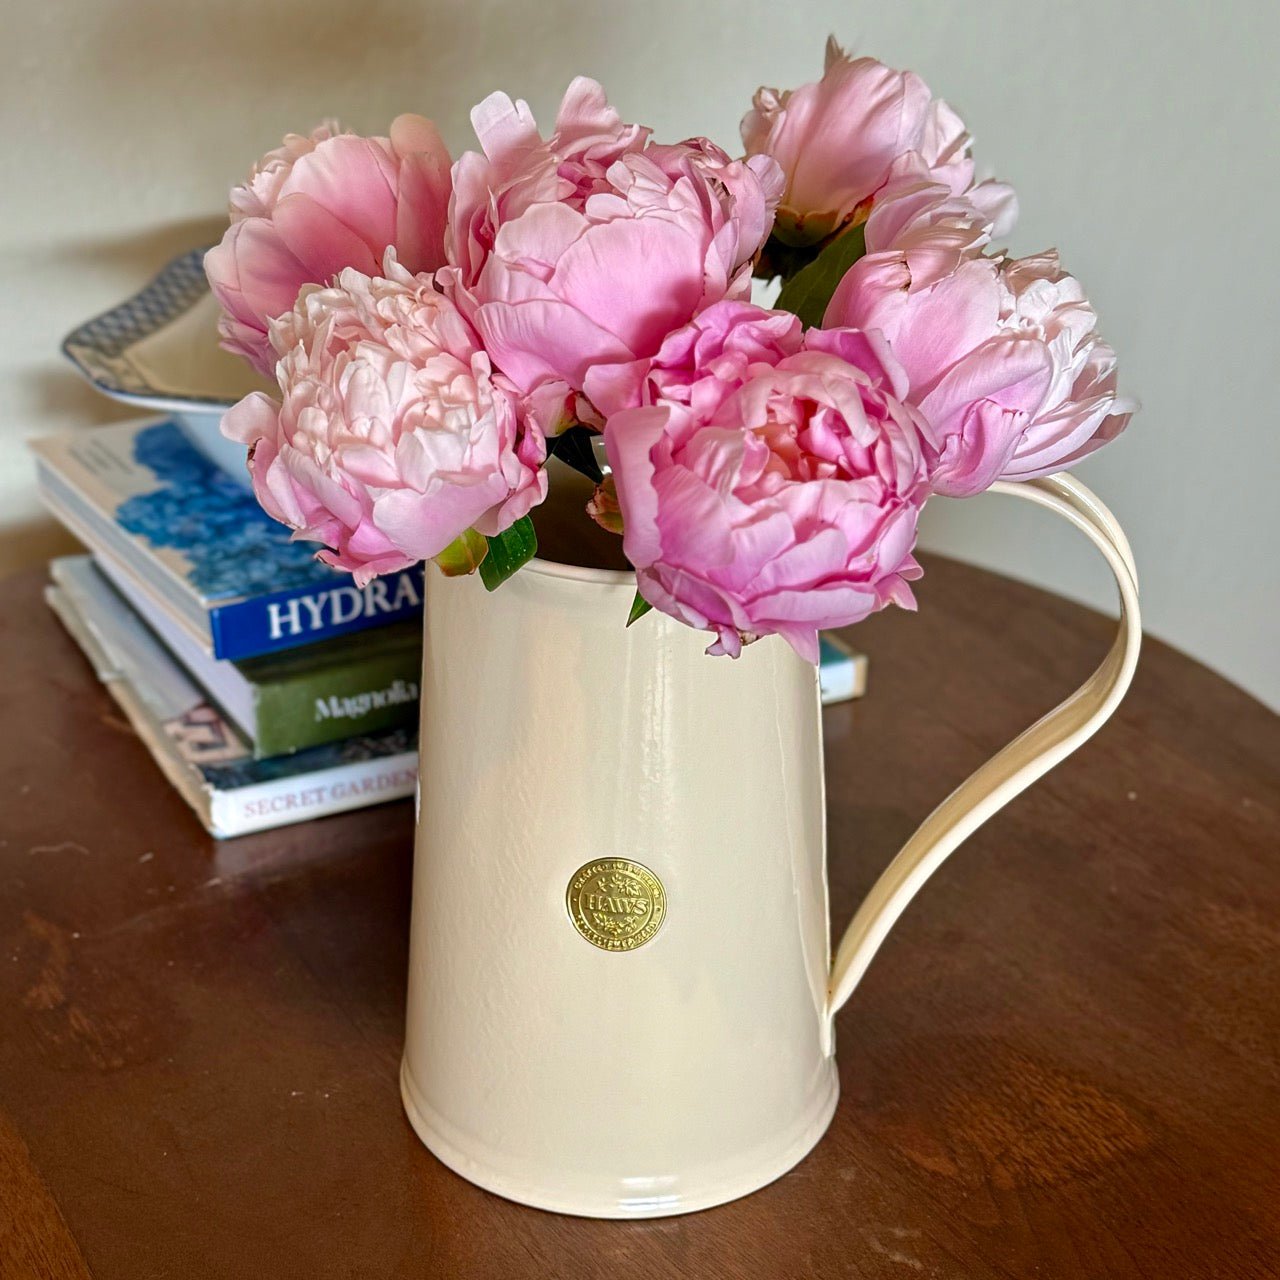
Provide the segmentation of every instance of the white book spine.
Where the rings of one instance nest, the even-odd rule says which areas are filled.
[[[417,783],[417,752],[406,752],[380,759],[347,764],[299,777],[293,777],[210,794],[209,826],[217,837],[230,837],[290,824],[413,794]]]

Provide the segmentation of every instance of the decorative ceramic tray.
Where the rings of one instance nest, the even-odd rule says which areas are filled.
[[[202,265],[204,249],[194,249],[174,259],[140,292],[75,329],[62,342],[62,351],[89,382],[108,397],[154,412],[172,414],[201,451],[237,478],[245,474],[243,448],[221,437],[219,422],[228,407],[251,390],[269,388],[244,362],[219,348],[217,336],[218,307],[210,291]]]

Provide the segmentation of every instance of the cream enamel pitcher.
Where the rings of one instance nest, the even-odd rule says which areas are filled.
[[[832,1024],[891,926],[936,866],[978,825],[1087,739],[1113,712],[1133,676],[1140,640],[1136,577],[1126,539],[1105,507],[1081,484],[1064,475],[995,489],[1036,501],[1070,520],[1103,552],[1121,589],[1120,633],[1102,665],[1074,695],[999,753],[939,806],[890,864],[852,920],[831,962],[825,859],[824,786],[817,673],[776,637],[748,646],[739,662],[704,657],[707,637],[654,612],[624,630],[634,576],[533,561],[492,596],[478,582],[427,577],[420,792],[402,1096],[419,1137],[449,1167],[488,1190],[544,1209],[603,1217],[647,1217],[699,1210],[753,1192],[797,1164],[822,1136],[838,1100]]]

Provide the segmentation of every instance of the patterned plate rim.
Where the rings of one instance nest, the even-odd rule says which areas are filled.
[[[131,348],[186,313],[210,290],[202,263],[207,248],[197,248],[183,253],[165,265],[143,289],[122,302],[76,327],[61,343],[61,351],[90,383],[111,398],[161,409],[200,408],[222,412],[234,401],[160,390],[151,385],[128,356]]]

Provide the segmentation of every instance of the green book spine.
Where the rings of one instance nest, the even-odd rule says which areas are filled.
[[[355,645],[348,639],[324,644],[290,654],[251,660],[236,664],[254,686],[256,721],[254,757],[267,758],[352,737],[417,725],[422,636],[419,623],[363,633]]]

